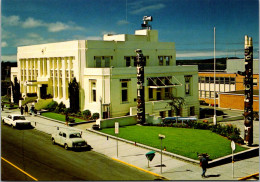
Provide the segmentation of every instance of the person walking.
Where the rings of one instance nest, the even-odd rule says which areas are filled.
[[[24,108],[25,112],[26,117],[28,114],[28,107],[29,106],[25,105],[25,110]]]
[[[23,115],[24,109],[22,105],[20,108],[21,115]]]
[[[66,113],[65,118],[65,125],[69,126],[68,125],[69,119],[68,113]]]
[[[4,111],[4,103],[1,103],[2,111]]]
[[[208,166],[208,163],[207,154],[202,154],[202,158],[200,160],[200,165],[202,168],[202,175],[201,175],[204,179],[206,171],[206,170]]]

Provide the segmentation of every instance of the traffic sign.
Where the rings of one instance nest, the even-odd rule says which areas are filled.
[[[162,139],[166,138],[165,137],[165,135],[159,134],[159,138]]]
[[[235,150],[236,146],[235,148],[235,142],[233,140],[231,143],[231,147],[234,152]]]
[[[115,122],[115,134],[119,134],[119,123],[117,122]]]
[[[151,151],[145,154],[147,159],[150,161],[152,161],[155,155],[155,151]]]

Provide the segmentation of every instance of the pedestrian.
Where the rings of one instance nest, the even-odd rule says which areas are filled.
[[[31,114],[33,115],[34,114],[34,110],[35,108],[33,104],[30,109]]]
[[[4,103],[1,103],[2,111],[4,111]]]
[[[206,170],[208,166],[208,163],[207,154],[202,154],[202,158],[200,160],[200,165],[202,168],[202,175],[201,175],[204,179],[206,171]]]
[[[23,115],[24,109],[22,105],[20,108],[21,115]]]
[[[68,125],[69,119],[68,113],[66,113],[65,118],[65,125],[69,126]]]
[[[25,110],[24,108],[25,112],[26,117],[28,114],[28,107],[29,106],[25,105]]]

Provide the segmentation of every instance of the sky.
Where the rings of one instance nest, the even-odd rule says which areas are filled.
[[[192,59],[213,58],[214,42],[214,26],[216,29],[216,57],[244,57],[244,37],[247,35],[253,38],[254,54],[254,59],[259,59],[259,0],[1,0],[1,57],[3,61],[16,61],[17,46],[22,46],[39,44],[75,40],[102,40],[103,35],[108,33],[117,34],[134,34],[135,30],[141,29],[143,16],[152,16],[154,20],[150,23],[153,30],[159,30],[159,42],[175,42],[177,60],[186,59]]]

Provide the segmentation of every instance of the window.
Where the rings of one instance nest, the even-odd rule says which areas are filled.
[[[156,92],[157,90],[156,97],[157,95],[157,100],[161,100],[161,88],[157,88]]]
[[[193,106],[191,107],[190,108],[190,116],[194,116],[195,114],[195,107]]]
[[[253,86],[257,86],[257,82],[258,84],[257,78],[253,78]]]
[[[143,66],[147,66],[146,65],[147,60],[146,59],[148,58],[144,57],[143,58]]]
[[[159,66],[163,66],[163,56],[159,56],[158,58],[159,60]]]
[[[149,100],[152,100],[153,98],[153,89],[151,88],[149,88]]]
[[[91,81],[91,100],[92,102],[96,102],[96,81],[94,80],[95,81]]]
[[[122,96],[121,98],[122,102],[128,102],[128,82],[126,81],[122,82],[121,83],[121,88],[122,92],[121,90]]]
[[[131,66],[131,57],[125,57],[126,63],[126,67],[127,67]]]
[[[134,66],[137,66],[137,57],[134,57]]]
[[[96,63],[95,67],[98,68],[102,67],[101,66],[101,57],[95,57],[95,61]]]
[[[185,93],[186,95],[190,95],[191,93],[191,88],[190,83],[191,85],[190,81],[191,83],[191,75],[187,75],[189,76],[185,76]]]
[[[170,88],[165,88],[165,99],[169,99],[170,97]]]
[[[105,67],[110,67],[110,57],[104,57],[105,61]]]
[[[66,133],[63,133],[63,137],[67,138],[66,137]]]
[[[168,56],[165,57],[166,62],[166,66],[169,66],[170,64],[170,57]]]

